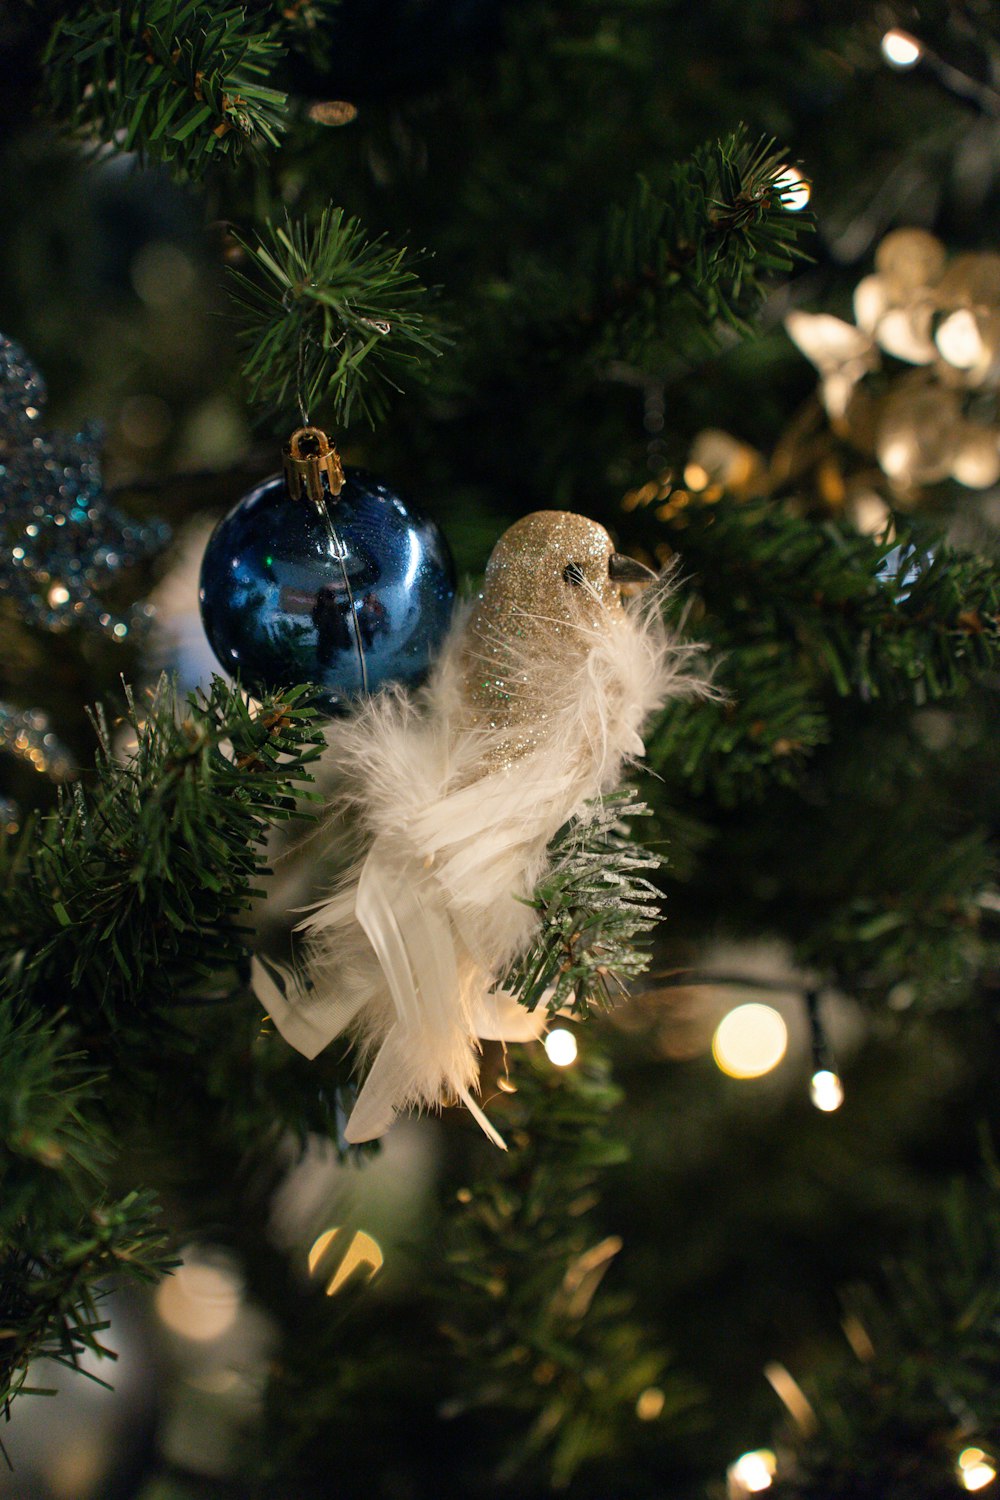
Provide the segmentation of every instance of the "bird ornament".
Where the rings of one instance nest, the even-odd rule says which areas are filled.
[[[335,779],[326,834],[348,849],[337,885],[299,924],[300,948],[294,968],[284,971],[255,959],[254,989],[284,1039],[310,1059],[345,1034],[355,1043],[365,1076],[344,1133],[350,1143],[379,1138],[401,1111],[462,1101],[495,1145],[505,1144],[476,1101],[482,1041],[534,1041],[545,1030],[546,1016],[526,1010],[502,986],[502,977],[535,937],[539,915],[528,903],[546,869],[549,843],[563,824],[588,817],[588,803],[616,788],[625,765],[643,754],[642,728],[669,700],[704,687],[686,668],[692,648],[673,638],[664,623],[661,598],[668,585],[642,564],[617,552],[606,529],[587,517],[558,510],[525,515],[502,535],[488,560],[482,592],[456,616],[427,684],[421,690],[384,689],[328,728],[328,757]],[[653,586],[626,601],[624,585]]]

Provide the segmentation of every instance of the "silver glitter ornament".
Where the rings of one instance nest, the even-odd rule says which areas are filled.
[[[78,624],[89,625],[120,641],[150,616],[147,606],[138,606],[123,617],[107,610],[97,594],[123,570],[161,549],[169,539],[169,529],[163,522],[143,523],[130,518],[109,502],[103,490],[100,468],[101,429],[90,423],[74,434],[42,430],[41,420],[47,392],[42,377],[20,345],[0,334],[0,595],[12,598],[25,622],[56,633]]]
[[[21,433],[29,442],[34,435],[34,427],[47,400],[47,392],[43,378],[19,344],[0,334],[0,432],[5,437]]]

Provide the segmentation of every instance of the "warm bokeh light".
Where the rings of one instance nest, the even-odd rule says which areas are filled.
[[[985,348],[974,313],[966,308],[958,308],[942,321],[935,333],[935,341],[943,358],[956,369],[966,370],[975,368],[984,358]]]
[[[851,511],[855,526],[861,534],[888,539],[892,536],[892,514],[886,502],[875,491],[864,491],[853,498]]]
[[[781,170],[775,178],[775,185],[779,190],[785,209],[794,212],[800,212],[808,205],[811,195],[811,184],[794,168],[786,167]]]
[[[357,116],[357,107],[352,102],[341,100],[315,101],[307,110],[307,117],[314,123],[329,126],[340,126],[351,123]]]
[[[164,239],[147,243],[134,258],[130,270],[133,287],[142,301],[155,310],[161,310],[184,303],[189,300],[194,290],[197,274],[194,262],[184,250]]]
[[[883,350],[897,358],[914,365],[927,365],[933,362],[936,352],[931,336],[932,318],[930,308],[926,306],[889,308],[879,320],[876,332],[876,340]]]
[[[771,1450],[763,1449],[745,1453],[730,1466],[727,1472],[731,1496],[737,1497],[761,1492],[771,1487],[776,1471],[776,1456]]]
[[[700,431],[693,441],[684,475],[686,484],[691,471],[693,482],[691,486],[697,494],[718,485],[738,498],[745,498],[758,491],[765,481],[765,466],[763,458],[755,449],[723,430],[708,428]],[[675,491],[670,495],[670,502],[675,508],[679,503],[679,497],[683,492],[687,504],[687,492]]]
[[[992,1461],[984,1451],[978,1448],[972,1447],[963,1450],[958,1459],[958,1472],[961,1483],[967,1491],[977,1491],[983,1489],[995,1479],[997,1471]]]
[[[813,1074],[810,1086],[811,1099],[816,1108],[824,1112],[833,1112],[840,1108],[844,1101],[844,1089],[839,1076],[831,1070],[821,1069]]]
[[[857,284],[853,296],[853,305],[856,325],[870,335],[875,333],[879,323],[889,307],[889,295],[884,276],[872,274],[865,277]]]
[[[156,1310],[163,1323],[174,1333],[195,1342],[209,1342],[227,1333],[236,1320],[241,1300],[241,1287],[237,1275],[225,1258],[210,1251],[191,1250],[184,1253],[180,1266],[160,1284],[155,1299]]]
[[[651,1386],[642,1391],[637,1399],[636,1406],[636,1414],[641,1421],[649,1421],[656,1420],[662,1413],[665,1403],[664,1393],[659,1387]]]
[[[352,1235],[346,1250],[326,1288],[326,1295],[331,1296],[336,1294],[354,1270],[360,1265],[368,1266],[368,1279],[372,1280],[382,1267],[385,1258],[378,1243],[370,1234],[359,1230]],[[334,1227],[323,1232],[314,1242],[308,1254],[308,1267],[311,1275],[317,1275],[335,1244],[339,1250],[350,1231],[342,1227]]]
[[[962,1471],[961,1476],[962,1483],[967,1491],[975,1491],[983,1489],[996,1478],[996,1470],[989,1464],[984,1462],[970,1467]]]
[[[787,1029],[781,1015],[769,1005],[753,1002],[736,1007],[725,1016],[717,1028],[712,1042],[712,1053],[718,1067],[729,1076],[740,1079],[756,1078],[772,1070],[784,1057],[787,1045]]]
[[[769,1361],[763,1368],[764,1376],[786,1408],[801,1432],[808,1436],[816,1431],[817,1423],[815,1412],[805,1393],[785,1366],[777,1361]]]
[[[923,49],[919,41],[910,34],[900,29],[894,28],[882,35],[881,49],[886,60],[894,67],[904,69],[914,66],[920,59]]]
[[[688,489],[697,493],[707,488],[710,482],[710,476],[706,469],[698,462],[689,462],[685,468],[683,473],[684,482]]]
[[[577,1041],[572,1032],[562,1028],[557,1028],[548,1033],[544,1041],[545,1050],[550,1062],[559,1067],[568,1067],[576,1060],[578,1053]]]
[[[965,425],[952,466],[952,476],[962,484],[971,488],[986,488],[995,484],[1000,477],[1000,434],[986,427],[978,427],[970,423]]]
[[[69,591],[63,584],[56,584],[50,588],[47,596],[49,604],[54,607],[67,603],[70,597]]]
[[[341,1232],[339,1228],[332,1228],[323,1232],[314,1242],[308,1254],[308,1267],[310,1275],[314,1274],[318,1265],[337,1236]]]

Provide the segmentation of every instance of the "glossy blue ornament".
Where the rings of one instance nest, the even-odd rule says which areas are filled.
[[[211,646],[223,668],[254,694],[310,681],[322,690],[321,702],[332,714],[345,709],[350,699],[390,683],[415,685],[424,677],[449,625],[455,592],[454,567],[447,544],[434,522],[362,469],[344,472],[323,434],[305,438],[316,430],[302,429],[286,448],[285,474],[272,476],[249,493],[220,521],[208,543],[202,565],[200,593],[202,620]]]
[[[875,575],[878,582],[891,589],[897,603],[903,603],[909,598],[913,587],[929,569],[934,561],[934,552],[932,548],[922,553],[912,544],[894,546],[882,560]]]

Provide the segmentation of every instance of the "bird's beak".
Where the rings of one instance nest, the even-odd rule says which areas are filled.
[[[619,584],[632,583],[647,585],[655,581],[658,575],[653,570],[634,558],[615,552],[609,560],[608,569],[609,576],[612,581]]]

